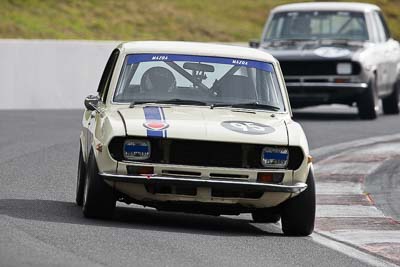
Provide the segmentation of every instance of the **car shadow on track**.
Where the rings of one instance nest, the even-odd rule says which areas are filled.
[[[91,225],[101,227],[128,228],[144,230],[187,233],[220,236],[283,236],[273,227],[263,227],[263,230],[251,224],[249,220],[238,218],[219,217],[204,215],[167,212],[161,212],[151,209],[124,207],[117,207],[115,214],[112,220],[97,220],[84,218],[81,209],[75,203],[49,200],[29,199],[0,199],[0,215],[4,215],[15,218],[47,222]]]

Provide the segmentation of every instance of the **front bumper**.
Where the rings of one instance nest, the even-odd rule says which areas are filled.
[[[308,186],[304,183],[297,183],[293,185],[271,184],[252,182],[225,180],[216,180],[196,178],[187,177],[183,178],[179,177],[152,176],[130,175],[101,172],[98,174],[105,180],[111,182],[118,182],[149,185],[154,184],[179,185],[185,185],[190,186],[212,188],[246,190],[250,189],[268,192],[297,193],[304,191]]]
[[[368,88],[368,83],[345,83],[323,82],[288,82],[286,84],[289,94],[290,100],[294,102],[319,104],[332,103],[345,103],[353,101],[357,98],[356,97]]]

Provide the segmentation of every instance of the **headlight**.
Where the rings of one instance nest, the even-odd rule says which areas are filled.
[[[279,168],[284,168],[287,166],[289,157],[289,153],[287,148],[269,147],[265,147],[262,151],[261,158],[261,162],[264,167]]]
[[[337,70],[337,74],[347,75],[352,74],[352,64],[350,63],[338,63],[336,67],[337,67],[336,70]]]
[[[130,160],[145,160],[150,158],[151,151],[150,142],[146,140],[129,139],[124,142],[123,150],[124,158]]]

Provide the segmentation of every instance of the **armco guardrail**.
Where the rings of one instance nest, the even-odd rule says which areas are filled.
[[[108,41],[73,41],[41,40],[0,40],[0,109],[64,109],[83,108],[83,100],[89,93],[95,93],[103,69],[110,53],[119,42]]]
[[[0,40],[0,109],[76,109],[83,108],[83,101],[86,96],[95,93],[104,67],[110,53],[120,42],[116,41],[86,41],[64,40],[17,40]],[[244,43],[230,43],[234,45],[247,45]]]

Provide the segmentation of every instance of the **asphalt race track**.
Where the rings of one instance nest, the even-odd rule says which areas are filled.
[[[119,206],[113,221],[90,220],[83,218],[80,208],[74,204],[79,135],[82,111],[0,111],[0,266],[144,266],[367,266],[365,262],[323,245],[312,237],[301,238],[285,237],[275,225],[258,226],[250,223],[246,216],[234,217],[218,217],[173,213],[156,212],[152,209],[144,209],[138,206]],[[376,121],[360,121],[354,109],[338,107],[324,107],[315,109],[298,110],[294,118],[302,124],[308,136],[311,149],[363,138],[398,133],[400,132],[400,116],[382,116]]]

